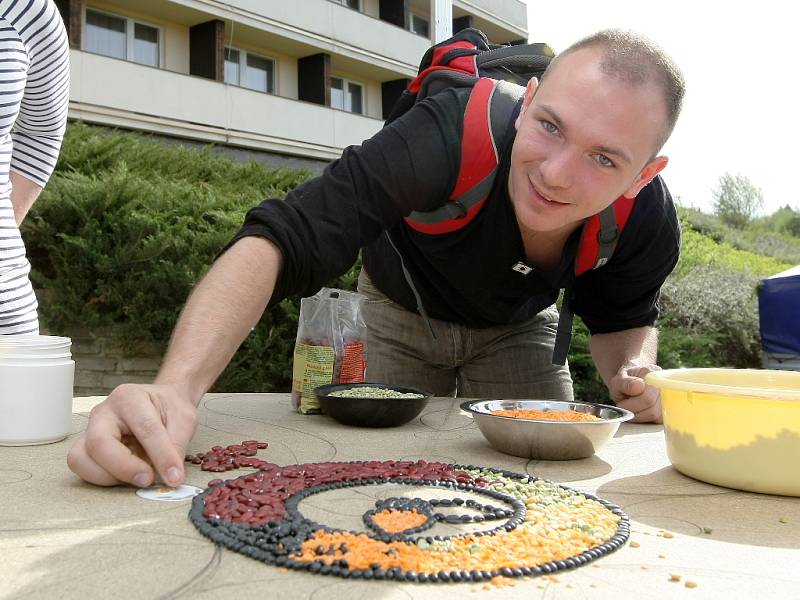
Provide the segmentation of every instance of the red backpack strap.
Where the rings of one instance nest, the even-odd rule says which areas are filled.
[[[620,235],[625,226],[634,206],[635,199],[622,196],[602,211],[588,218],[584,224],[575,265],[575,276],[580,275],[590,270],[598,268],[606,264],[613,254]],[[571,278],[565,289],[562,301],[552,359],[553,365],[565,365],[572,333],[573,314],[570,302],[575,278]]]
[[[448,201],[436,210],[423,212],[415,210],[405,220],[408,225],[417,231],[428,234],[443,234],[458,230],[468,224],[479,212],[491,191],[499,163],[500,150],[499,146],[505,139],[523,88],[507,83],[481,77],[472,89],[464,115],[460,165],[457,179]]]
[[[602,266],[607,263],[614,251],[619,237],[626,224],[635,203],[635,198],[620,196],[614,203],[599,213],[587,219],[584,224],[575,265],[575,275],[580,275],[588,271]]]

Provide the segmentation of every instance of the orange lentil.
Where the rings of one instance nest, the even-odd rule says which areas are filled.
[[[489,582],[496,587],[512,587],[516,585],[516,583],[513,579],[499,575],[494,577]]]
[[[440,549],[435,546],[424,549],[415,544],[402,541],[385,542],[366,536],[343,531],[327,532],[323,530],[316,530],[300,547],[302,554],[296,560],[307,562],[321,560],[327,564],[345,558],[351,569],[365,569],[376,563],[385,569],[398,567],[406,571],[427,572],[458,570],[497,570],[522,564],[541,564],[573,556],[609,537],[616,528],[619,518],[609,512],[603,520],[598,519],[597,528],[598,532],[594,535],[572,528],[544,533],[543,526],[536,521],[525,521],[514,530],[490,536],[476,537],[468,534],[462,537],[451,539],[448,550]],[[340,548],[343,543],[348,549],[346,553],[336,550],[332,554],[318,555],[315,550],[318,546]],[[545,512],[559,510],[553,506],[546,507]]]
[[[670,574],[669,579],[669,581],[674,582],[679,582],[681,579],[681,575],[677,574]]]
[[[427,521],[428,517],[414,510],[385,510],[372,516],[372,520],[387,532],[396,533],[420,526]]]
[[[597,421],[602,419],[592,414],[574,411],[559,411],[532,409],[520,409],[518,410],[498,410],[492,411],[491,415],[533,420],[560,421]]]

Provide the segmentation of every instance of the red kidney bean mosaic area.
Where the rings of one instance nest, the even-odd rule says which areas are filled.
[[[268,443],[250,440],[235,445],[214,447],[206,453],[187,455],[186,460],[212,473],[250,467],[255,471],[231,480],[213,479],[206,491],[194,498],[189,517],[201,533],[215,542],[261,562],[287,568],[352,579],[405,581],[422,583],[491,581],[499,577],[537,576],[579,567],[621,547],[629,537],[629,520],[619,507],[596,497],[531,476],[493,468],[422,461],[367,461],[310,463],[280,466],[256,457],[257,450],[266,448]],[[299,506],[305,499],[323,500],[326,493],[344,493],[369,486],[373,493],[388,485],[395,495],[376,499],[361,515],[360,529],[339,528],[313,520],[302,513]]]

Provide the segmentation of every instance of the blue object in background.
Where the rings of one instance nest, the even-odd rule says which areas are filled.
[[[800,265],[762,280],[758,291],[760,328],[766,368],[800,369]]]

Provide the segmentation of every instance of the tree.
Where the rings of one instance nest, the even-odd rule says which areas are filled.
[[[714,213],[725,223],[733,227],[740,229],[744,228],[756,214],[763,204],[763,197],[761,189],[757,187],[745,176],[740,174],[734,175],[726,173],[719,178],[719,186],[713,191],[714,207]]]

